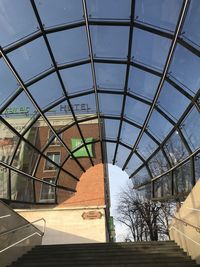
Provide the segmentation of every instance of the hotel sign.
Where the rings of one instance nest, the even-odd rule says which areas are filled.
[[[89,112],[91,109],[88,104],[82,103],[78,104],[75,104],[71,105],[74,111],[77,112]],[[71,111],[71,110],[69,105],[62,105],[61,103],[60,108],[60,112],[70,113]]]

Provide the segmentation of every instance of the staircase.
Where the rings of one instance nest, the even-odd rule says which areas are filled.
[[[119,266],[124,267],[128,266],[141,267],[193,267],[198,265],[172,241],[162,241],[158,242],[146,242],[124,243],[105,243],[83,244],[52,245],[37,246],[23,256],[11,265],[9,266],[16,267],[47,267],[82,266],[80,267],[87,266],[93,267],[100,266]]]

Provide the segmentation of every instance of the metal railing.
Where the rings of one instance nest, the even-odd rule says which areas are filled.
[[[41,237],[44,236],[46,225],[46,220],[43,218],[36,220],[30,223],[28,223],[22,226],[18,227],[14,229],[12,229],[1,234],[0,233],[0,237],[4,236],[11,233],[14,233],[24,228],[32,226],[32,227],[36,228],[36,231],[33,233],[23,238],[18,241],[17,241],[12,244],[1,250],[0,249],[0,253],[1,253],[7,250],[12,247],[17,246],[15,245],[19,244],[33,236],[37,235]],[[33,225],[35,223],[40,221],[42,221],[44,222],[43,226],[43,230],[42,231]]]
[[[181,219],[174,216],[172,216],[173,218],[174,219],[184,224],[185,226],[189,226],[193,228],[199,233],[200,233],[200,227],[194,225],[186,221]]]

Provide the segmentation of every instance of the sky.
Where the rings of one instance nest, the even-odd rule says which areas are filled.
[[[118,200],[118,196],[122,188],[124,188],[127,184],[128,183],[132,181],[130,180],[129,179],[128,174],[120,169],[118,166],[109,164],[108,167],[109,177],[110,191],[111,203],[111,207],[110,211],[115,220],[114,220],[116,235],[116,241],[124,241],[124,240],[127,236],[128,232],[123,224],[119,223],[116,219],[117,215],[118,215],[116,209]]]

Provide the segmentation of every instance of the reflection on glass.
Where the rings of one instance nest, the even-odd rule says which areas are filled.
[[[114,120],[108,119],[104,119],[105,127],[105,135],[106,139],[114,139],[116,140],[118,135],[120,120]]]
[[[8,127],[1,122],[0,123],[0,160],[8,164],[9,164],[12,158],[12,156],[17,145],[19,140],[19,137],[14,134]]]
[[[76,61],[87,58],[89,57],[89,53],[87,40],[87,36],[85,27],[80,27],[76,28],[59,32],[52,33],[48,35],[48,39],[50,43],[53,52],[57,63],[62,64],[68,62]]]
[[[143,162],[141,160],[136,154],[133,154],[130,159],[125,169],[126,169],[126,172],[130,175],[137,169],[141,166]]]
[[[163,173],[168,170],[169,166],[164,155],[160,149],[159,153],[158,151],[155,156],[150,160],[148,164],[151,171],[153,177],[155,177]]]
[[[150,131],[162,141],[167,135],[173,127],[174,126],[159,113],[155,110],[154,110],[149,121],[149,122],[148,126]]]
[[[8,54],[8,56],[11,62],[14,66],[21,77],[24,81],[28,80],[33,77],[50,68],[52,64],[52,62],[43,38],[41,37],[19,48]]]
[[[145,183],[150,181],[151,179],[151,178],[146,168],[147,167],[143,167],[140,171],[135,174],[131,179],[133,183],[134,187],[137,187]]]
[[[118,148],[116,159],[116,160],[115,164],[119,167],[121,168],[123,167],[125,162],[131,151],[125,147],[121,145],[119,145]]]
[[[123,58],[127,58],[128,52],[129,29],[129,27],[126,27],[104,26],[90,26],[91,36],[92,40],[93,50],[95,57],[106,57]]]
[[[128,96],[126,99],[125,108],[125,110],[124,115],[131,120],[141,124],[143,124],[144,121],[148,112],[150,107],[147,105],[143,103]]]
[[[27,143],[26,142],[21,140],[20,144],[15,154],[14,159],[12,163],[12,166],[28,174],[32,174],[34,170],[35,165],[39,156],[38,152],[34,149]]]
[[[11,199],[14,200],[26,202],[32,202],[34,201],[33,196],[33,180],[25,176],[13,171],[11,171]]]
[[[107,162],[112,164],[113,162],[114,152],[115,154],[116,143],[114,143],[106,142],[107,157]]]
[[[83,20],[83,14],[82,1],[80,0],[58,0],[60,1],[51,0],[45,1],[47,0],[35,0],[40,16],[41,16],[44,27],[49,27],[54,26],[60,24],[64,24],[73,22]]]
[[[151,187],[151,183],[150,183],[148,184],[147,184],[143,186],[138,189],[137,190],[138,194],[145,199],[146,199],[150,200],[152,195],[151,191],[152,193]]]
[[[3,199],[8,199],[9,197],[9,169],[0,165],[0,198]]]
[[[103,89],[109,89],[122,90],[124,89],[125,81],[126,69],[126,65],[116,64],[106,64],[96,63],[95,66],[96,77],[97,83],[98,88]]]
[[[135,142],[137,138],[140,131],[141,130],[137,128],[128,123],[124,122],[123,121],[122,127],[120,139],[122,142],[127,144],[131,146],[133,146],[133,145]]]
[[[199,133],[200,125],[200,116],[198,110],[194,107],[182,123],[181,125],[181,129],[191,149],[194,150],[200,147],[200,137]]]
[[[157,148],[159,146],[145,133],[144,133],[139,143],[138,147],[138,151],[141,155],[143,157],[147,159]]]
[[[182,0],[161,0],[163,1],[157,0],[137,0],[136,3],[135,19],[145,23],[150,24],[156,27],[161,28],[172,31],[174,31],[176,26],[182,4]]]
[[[42,183],[41,182],[41,187],[40,202],[55,202],[55,187],[53,187],[53,186]],[[51,184],[55,184],[56,178],[54,177],[50,177],[52,178],[43,178],[43,181],[47,182]]]
[[[51,104],[56,100],[62,97],[64,94],[56,74],[51,74],[53,75],[47,76],[47,77],[28,87],[29,90],[32,95],[40,107],[40,108],[44,108]]]
[[[164,147],[164,149],[172,165],[176,165],[177,163],[181,161],[186,157],[187,157],[189,153],[188,152],[180,137],[178,132],[176,130],[173,135],[169,138]]]
[[[171,42],[169,39],[153,34],[149,32],[138,29],[134,29],[132,47],[132,56],[133,60],[138,61],[151,67],[155,68],[159,70],[163,70],[165,63],[169,50]]]
[[[172,61],[170,65],[169,72],[172,77],[180,83],[181,87],[182,87],[191,94],[194,95],[198,90],[200,86],[200,78],[199,74],[200,64],[200,58],[182,46],[181,45],[177,45],[175,51]]]
[[[62,78],[65,85],[66,90],[69,95],[75,93],[88,90],[89,89],[93,88],[93,82],[91,66],[90,64],[85,64],[83,65],[77,66],[72,68],[68,68],[60,71],[61,75]]]
[[[122,19],[126,20],[130,18],[131,12],[131,0],[108,0],[110,1],[104,0],[100,0],[102,1],[96,0],[87,0],[87,6],[88,10],[89,18],[106,19]]]
[[[38,25],[34,13],[33,9],[32,9],[30,1],[22,0],[17,2],[15,5],[13,1],[4,0],[1,0],[0,17],[1,30],[0,41],[1,46],[5,46],[18,40],[24,37],[37,30]]]
[[[165,175],[158,179],[154,181],[153,186],[154,184],[154,197],[156,198],[160,198],[164,197],[169,196],[172,194],[172,187],[171,189],[172,181],[171,174],[166,174],[168,175]]]
[[[116,115],[120,116],[121,114],[121,110],[122,106],[123,96],[122,95],[110,94],[105,94],[99,93],[100,108],[100,112],[104,114],[111,115]]]
[[[174,180],[173,178],[174,184],[174,191],[175,195],[182,193],[184,194],[188,194],[192,188],[193,186],[192,182],[191,167],[191,163],[189,160],[188,162],[183,165],[182,165],[178,168],[174,170]]]
[[[24,92],[23,92],[3,111],[2,115],[5,120],[20,133],[21,132],[28,127],[28,126],[37,114],[35,108],[32,104],[31,102]]]
[[[129,84],[128,82],[129,91],[133,92],[133,93],[141,96],[145,98],[153,99],[159,83],[160,79],[161,78],[152,74],[136,68],[135,67],[131,67],[130,69],[129,78]]]
[[[182,37],[187,41],[191,42],[192,45],[196,44],[199,48],[200,42],[200,34],[199,30],[200,18],[199,13],[200,15],[200,8],[199,1],[193,0],[191,0],[190,3],[186,18],[184,24],[182,31]]]
[[[158,104],[164,111],[165,112],[169,113],[172,117],[177,119],[178,120],[181,116],[190,102],[191,101],[187,98],[172,86],[169,83],[165,82],[162,88],[161,92],[157,101]]]
[[[14,77],[14,76],[2,59],[0,61],[0,89],[1,87],[0,94],[0,106],[5,103],[6,100],[17,90],[18,86],[17,81]]]

